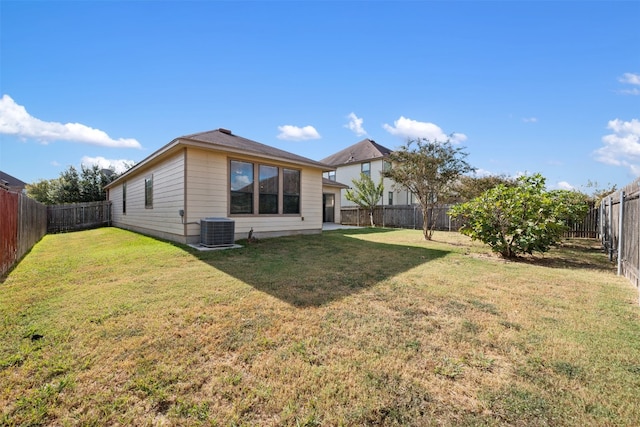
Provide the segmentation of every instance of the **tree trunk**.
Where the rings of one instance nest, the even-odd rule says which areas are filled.
[[[376,226],[374,225],[373,210],[370,210],[369,212],[371,227],[372,227]]]
[[[432,238],[433,231],[430,229],[429,224],[429,220],[428,207],[426,206],[421,206],[422,210],[423,220],[423,233],[425,240],[431,240]]]

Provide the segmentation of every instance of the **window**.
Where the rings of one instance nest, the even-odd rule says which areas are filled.
[[[283,169],[283,214],[300,214],[300,170]]]
[[[230,166],[230,214],[253,214],[254,177],[253,164],[239,161],[231,161]]]
[[[370,177],[370,163],[368,162],[361,164],[361,173],[362,173]]]
[[[324,173],[324,177],[331,181],[336,181],[336,171],[330,171]]]
[[[278,214],[278,168],[274,166],[259,165],[259,214]]]
[[[301,210],[300,188],[301,184],[301,171],[297,170],[282,168],[275,166],[232,160],[230,164],[230,214],[267,215],[290,214],[300,214]]]
[[[387,171],[391,170],[392,165],[390,161],[386,160],[383,160],[383,171]]]
[[[153,208],[153,175],[148,175],[150,176],[145,177],[145,208]]]
[[[390,191],[388,193],[388,205],[393,205],[393,193],[394,192]]]
[[[127,182],[125,181],[123,182],[122,191],[122,213],[125,214],[126,214],[126,200]]]

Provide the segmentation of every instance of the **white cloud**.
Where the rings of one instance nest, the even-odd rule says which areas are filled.
[[[421,122],[401,116],[398,120],[394,121],[394,125],[383,124],[383,127],[386,131],[392,134],[406,139],[410,138],[412,139],[425,138],[431,141],[444,141],[449,140],[453,143],[459,143],[464,141],[468,138],[465,134],[457,133],[450,135],[445,134],[440,127],[435,124],[428,122]]]
[[[363,118],[358,118],[355,113],[351,112],[347,117],[349,118],[349,123],[345,126],[356,134],[356,135],[361,136],[367,135],[367,133],[362,126],[363,122]]]
[[[280,126],[279,125],[278,129],[281,133],[276,137],[279,139],[286,140],[299,141],[315,139],[319,139],[322,137],[320,135],[314,127],[309,125],[301,128],[296,126],[288,125]]]
[[[624,73],[623,76],[618,79],[620,83],[633,85],[640,86],[640,74],[628,73]],[[636,87],[632,87],[634,88],[620,90],[619,93],[629,95],[640,95],[640,88]]]
[[[622,77],[619,78],[619,82],[629,84],[636,85],[640,85],[640,74],[629,73],[625,73]]]
[[[537,123],[538,121],[539,120],[535,117],[531,117],[527,118],[522,118],[523,122],[528,123]]]
[[[600,162],[611,165],[625,167],[631,170],[634,175],[640,176],[640,120],[636,119],[629,121],[624,121],[619,119],[615,119],[608,122],[607,128],[614,132],[611,134],[605,135],[602,139],[604,146],[594,152],[596,159]]]
[[[557,183],[555,187],[562,190],[573,190],[576,188],[569,183],[565,181],[561,181]]]
[[[24,138],[32,138],[46,144],[52,141],[70,141],[106,147],[127,148],[141,148],[140,142],[134,139],[128,138],[112,139],[106,132],[78,123],[70,123],[46,122],[32,116],[26,111],[25,107],[18,104],[9,96],[5,94],[0,100],[0,134],[12,135]]]
[[[119,174],[123,173],[129,169],[135,162],[131,160],[121,159],[107,159],[101,156],[94,157],[82,156],[81,163],[86,166],[90,167],[97,164],[100,168],[107,169],[113,169],[115,173]]]
[[[628,89],[620,90],[619,93],[627,95],[640,95],[640,89],[638,88],[631,88],[633,89]]]

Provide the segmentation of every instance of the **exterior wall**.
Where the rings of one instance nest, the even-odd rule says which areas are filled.
[[[361,168],[361,163],[356,163],[337,167],[336,172],[336,181],[348,185],[352,188],[352,180],[360,178]],[[383,197],[381,201],[381,205],[388,205],[388,193],[393,190],[393,204],[409,204],[409,199],[406,190],[401,190],[394,188],[394,182],[386,177],[383,181],[384,188]],[[380,176],[383,169],[383,159],[370,160],[371,177],[376,184],[379,182]],[[355,207],[356,205],[345,198],[346,190],[341,191],[340,203],[342,207]]]
[[[235,240],[247,238],[251,228],[256,239],[294,234],[320,233],[322,229],[322,173],[320,169],[261,159],[249,156],[241,156],[190,147],[183,148],[168,158],[126,178],[126,214],[123,213],[122,183],[109,189],[109,199],[112,203],[113,222],[114,226],[182,243],[200,243],[200,219],[211,217],[225,217],[235,220]],[[300,214],[284,215],[231,215],[229,211],[229,163],[231,159],[300,170],[300,193],[301,205]],[[145,178],[153,173],[153,209],[145,208]],[[179,210],[184,210],[184,218],[179,215]]]
[[[341,223],[341,188],[337,187],[327,186],[323,186],[323,194],[334,194],[334,199],[335,203],[334,210],[334,223],[339,224]]]
[[[187,223],[187,242],[192,243],[200,242],[200,227],[198,223],[201,219],[209,217],[224,217],[233,219],[235,223],[235,240],[247,238],[249,231],[253,228],[253,235],[257,238],[272,237],[293,234],[319,233],[322,229],[322,175],[320,170],[246,156],[242,156],[189,148],[187,152],[187,197],[185,217]],[[269,165],[301,170],[300,196],[301,200],[301,213],[297,215],[231,215],[229,211],[229,163],[231,159],[247,161],[256,164]]]
[[[228,196],[227,191],[229,179],[228,174],[228,162],[226,154],[192,148],[188,148],[187,153],[186,172],[187,180],[185,214],[186,232],[188,243],[196,243],[200,241],[200,228],[199,221],[204,218],[213,217],[228,217]]]
[[[112,222],[114,226],[139,232],[182,243],[186,243],[184,236],[184,226],[178,211],[184,208],[184,157],[183,152],[179,151],[168,158],[126,178],[126,213],[123,213],[122,183],[109,189],[109,199],[112,203]],[[153,208],[145,208],[145,178],[153,174]]]

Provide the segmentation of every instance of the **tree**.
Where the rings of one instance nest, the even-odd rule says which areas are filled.
[[[581,193],[567,190],[558,190],[549,192],[545,190],[545,180],[539,173],[531,176],[524,176],[517,179],[517,184],[514,188],[501,184],[468,202],[454,206],[449,212],[451,216],[463,219],[465,224],[461,227],[460,232],[488,245],[504,258],[513,258],[522,254],[543,253],[559,242],[569,223],[583,218],[588,208],[586,201],[587,196]]]
[[[383,172],[383,177],[390,178],[398,185],[406,189],[415,195],[422,210],[423,222],[423,234],[426,240],[431,240],[436,221],[432,212],[441,207],[450,200],[453,193],[454,185],[461,175],[476,170],[468,164],[465,159],[468,155],[462,147],[454,147],[450,141],[441,142],[424,139],[408,140],[406,145],[391,153],[389,157],[393,167]]]
[[[28,197],[32,198],[41,203],[47,205],[56,204],[55,197],[55,190],[58,186],[53,182],[57,180],[46,180],[42,179],[34,183],[26,185],[26,189]]]
[[[375,226],[373,216],[373,212],[375,207],[379,202],[383,194],[384,189],[382,176],[378,185],[375,184],[369,175],[362,173],[360,173],[360,179],[351,180],[355,189],[350,188],[346,190],[345,198],[350,201],[357,204],[360,207],[369,211],[370,222],[372,227]]]
[[[472,176],[461,176],[455,186],[456,199],[464,203],[477,197],[500,184],[503,184],[509,187],[517,185],[516,179],[502,175],[489,175],[480,177]]]
[[[104,187],[119,176],[111,169],[103,169],[96,165],[89,167],[82,165],[80,174],[72,165],[61,173],[59,178],[47,180],[41,180],[27,186],[27,195],[32,198],[44,204],[50,205],[57,204],[102,201],[106,199],[106,194]]]

